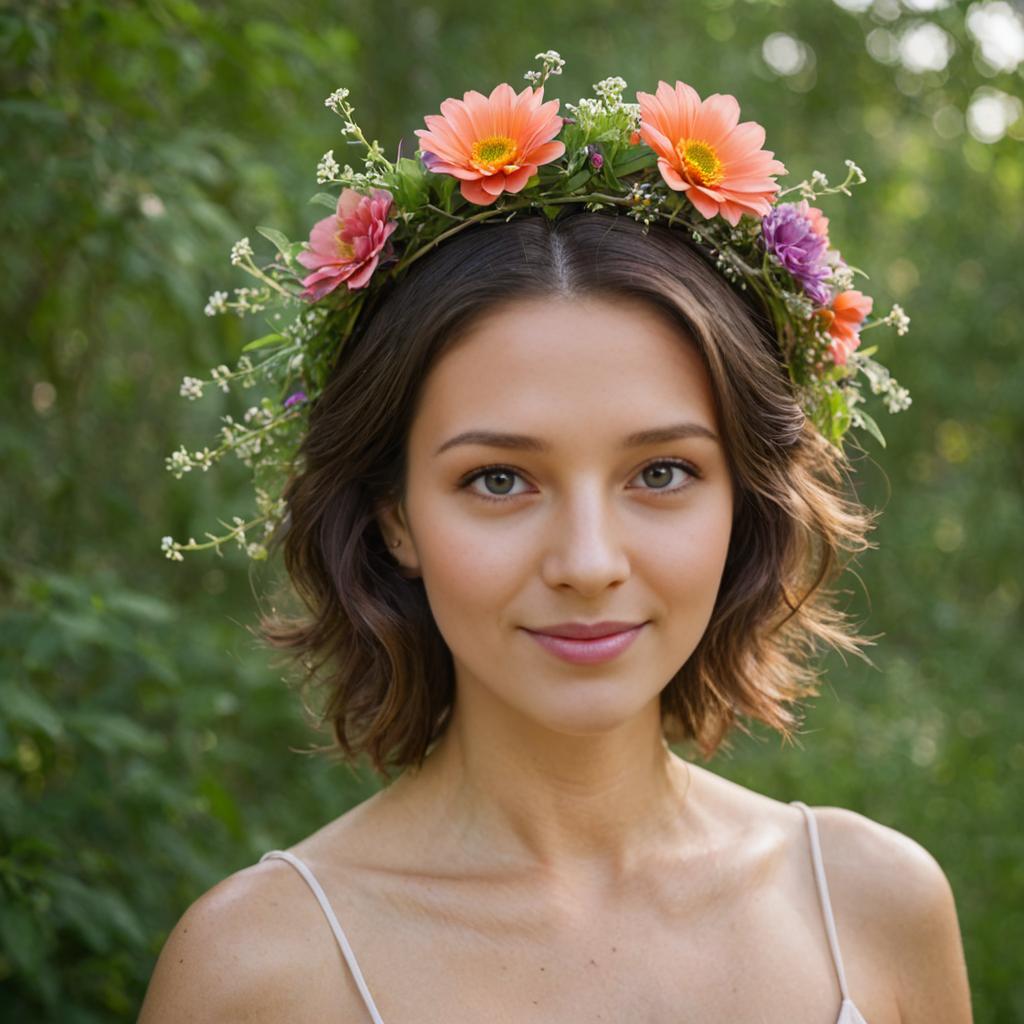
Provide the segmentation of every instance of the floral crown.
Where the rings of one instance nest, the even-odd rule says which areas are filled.
[[[475,224],[534,211],[553,218],[567,205],[626,214],[645,226],[659,221],[688,231],[733,286],[756,293],[770,315],[797,399],[816,428],[839,448],[849,427],[863,428],[885,444],[877,424],[863,409],[863,379],[893,413],[910,406],[909,394],[859,341],[865,329],[886,324],[905,335],[910,321],[898,304],[883,318],[869,319],[874,300],[851,286],[859,269],[846,263],[829,241],[828,218],[809,202],[865,182],[863,172],[849,159],[844,182],[832,187],[821,172],[781,192],[774,176],[788,173],[771,151],[764,150],[765,129],[754,121],[739,122],[740,106],[732,95],[714,94],[703,100],[689,84],[660,82],[654,94],[637,92],[637,104],[622,102],[626,82],[615,76],[594,85],[595,95],[565,106],[571,117],[559,116],[559,99],[544,101],[544,83],[565,65],[555,50],[536,55],[541,69],[525,73],[529,85],[519,92],[502,82],[487,96],[475,91],[445,100],[419,131],[419,157],[388,159],[377,141],[368,142],[355,119],[347,88],[334,91],[324,103],[343,120],[342,134],[364,151],[360,172],[326,152],[317,166],[317,183],[341,189],[311,198],[332,212],[313,226],[308,242],[293,242],[272,227],[256,228],[277,250],[271,261],[258,263],[248,237],[233,245],[229,261],[255,278],[256,286],[213,292],[205,314],[263,314],[271,332],[245,344],[234,369],[217,365],[206,379],[185,376],[180,394],[198,400],[206,387],[250,389],[265,381],[264,395],[238,421],[225,414],[216,446],[190,452],[184,445],[167,457],[167,468],[178,478],[196,468],[206,471],[230,451],[254,471],[256,504],[253,516],[222,521],[222,532],[184,543],[164,536],[161,547],[169,559],[236,541],[252,559],[266,558],[269,538],[284,519],[283,484],[295,469],[308,411],[323,387],[340,348],[351,335],[368,296],[447,239]],[[799,201],[778,202],[795,191]]]

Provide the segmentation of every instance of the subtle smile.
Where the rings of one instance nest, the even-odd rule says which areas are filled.
[[[553,635],[523,628],[538,644],[550,653],[566,661],[577,664],[597,664],[613,659],[626,650],[634,641],[646,624],[641,623],[637,626],[606,635],[588,639],[579,639]]]

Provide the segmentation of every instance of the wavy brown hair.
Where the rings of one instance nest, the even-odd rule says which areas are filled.
[[[672,743],[693,739],[707,760],[735,726],[749,733],[740,716],[761,721],[789,739],[801,722],[791,706],[818,692],[820,648],[858,654],[872,640],[858,636],[830,587],[854,554],[874,546],[866,538],[875,518],[853,495],[847,458],[811,425],[798,405],[767,316],[756,300],[729,284],[683,230],[655,224],[648,229],[621,215],[576,212],[552,221],[540,215],[471,228],[451,238],[413,266],[403,278],[384,286],[339,354],[328,382],[312,411],[301,451],[302,469],[286,487],[287,526],[276,542],[304,614],[264,616],[260,627],[269,644],[292,653],[326,696],[318,713],[333,729],[335,753],[352,762],[365,755],[378,773],[420,763],[448,723],[455,696],[453,660],[429,609],[422,580],[409,575],[390,557],[375,516],[383,505],[401,502],[404,492],[406,443],[420,390],[435,361],[487,311],[516,298],[619,295],[645,301],[669,316],[697,346],[709,372],[737,499],[730,545],[711,621],[694,652],[660,694],[664,736]]]

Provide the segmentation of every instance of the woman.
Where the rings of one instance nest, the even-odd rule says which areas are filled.
[[[668,748],[691,737],[708,759],[743,714],[789,734],[797,721],[786,704],[815,692],[811,657],[820,643],[854,653],[861,644],[825,591],[846,553],[865,549],[871,515],[840,492],[844,458],[804,417],[757,305],[724,280],[683,232],[618,216],[581,213],[479,225],[436,248],[383,298],[339,362],[309,421],[304,470],[289,487],[286,565],[312,613],[304,622],[268,622],[271,639],[328,668],[328,712],[343,752],[405,769],[393,784],[295,845],[227,878],[191,905],[164,946],[141,1017],[143,1024],[177,1021],[372,1021],[399,1024],[476,1021],[796,1021],[825,1024],[966,1024],[972,1015],[953,893],[935,858],[910,838],[846,809],[785,804],[730,782]]]

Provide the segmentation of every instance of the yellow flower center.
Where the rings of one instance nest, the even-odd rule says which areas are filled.
[[[712,147],[705,140],[683,139],[678,140],[676,151],[688,176],[698,184],[711,187],[717,186],[724,178],[723,166]]]
[[[342,239],[341,234],[340,228],[335,237],[338,258],[349,260],[353,258],[355,253],[354,245]]]
[[[494,135],[473,143],[471,161],[474,168],[484,174],[493,174],[503,170],[510,172],[517,170],[519,165],[514,162],[517,152],[517,145],[515,140],[509,137]]]

